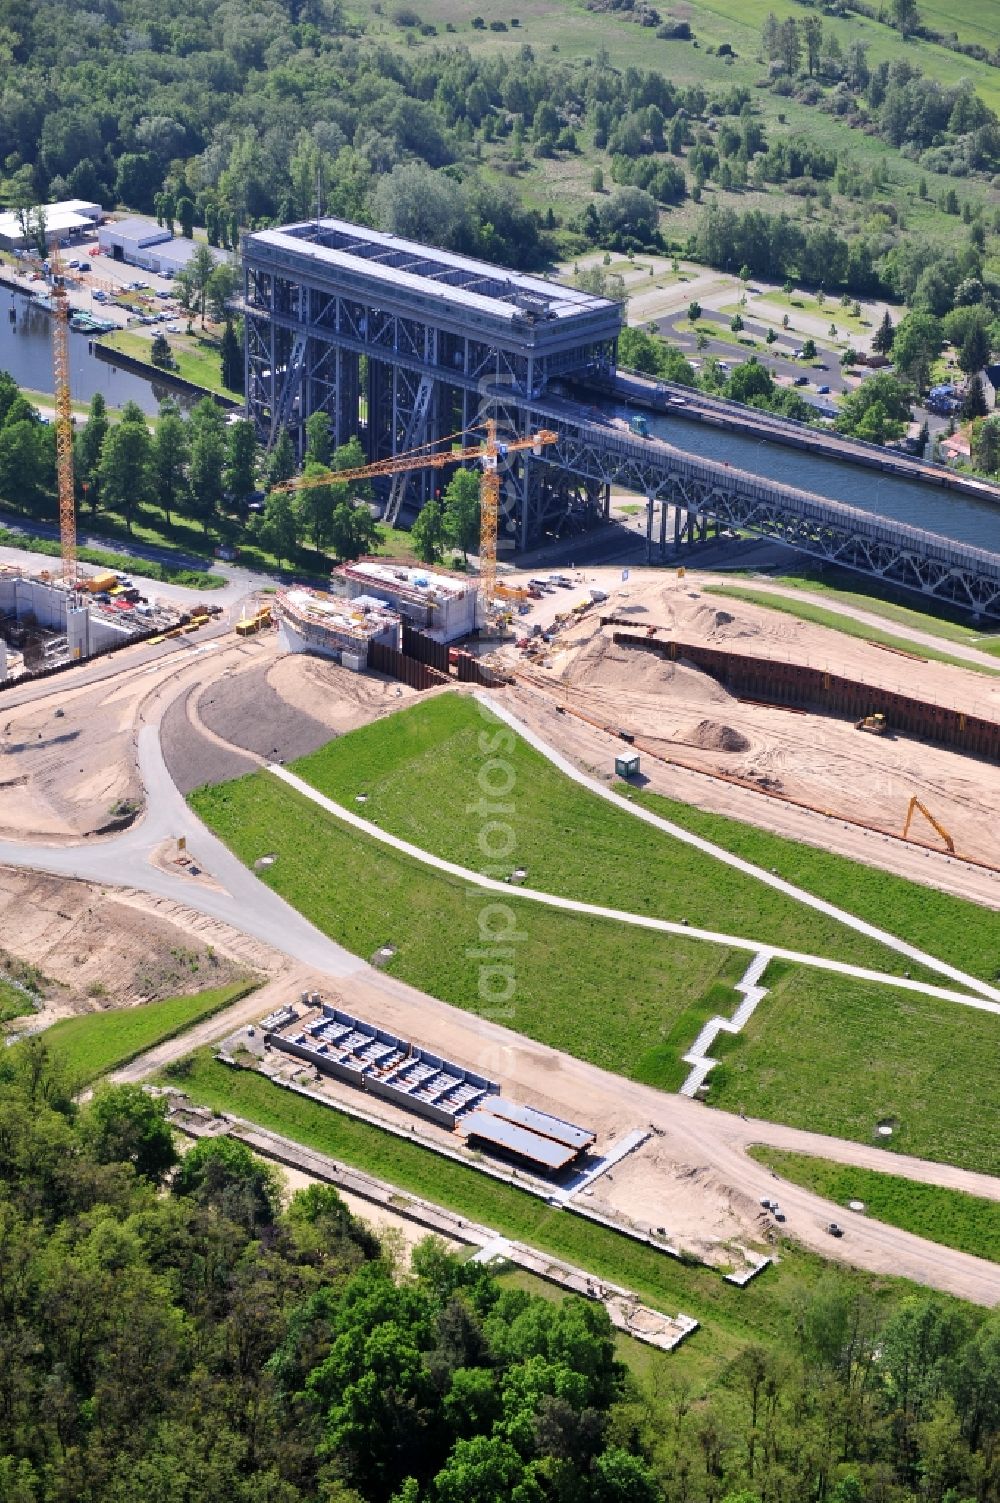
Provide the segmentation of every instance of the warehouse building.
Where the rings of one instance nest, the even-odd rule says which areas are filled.
[[[201,242],[172,235],[169,230],[151,220],[136,216],[103,225],[99,230],[98,242],[101,253],[117,261],[137,267],[165,277],[173,277],[188,264]],[[214,260],[221,262],[226,259],[226,253],[216,248],[209,247]]]
[[[50,247],[55,241],[71,243],[91,232],[100,223],[103,211],[98,203],[74,199],[36,207],[28,210],[25,219],[29,232],[25,234],[19,215],[12,210],[0,214],[0,249],[10,252],[34,248],[37,238],[32,228],[37,224],[39,213],[44,216],[46,245]]]
[[[331,592],[351,600],[361,596],[373,597],[386,603],[411,625],[439,642],[450,642],[473,633],[477,625],[478,582],[466,575],[420,566],[411,566],[385,559],[364,558],[335,568],[331,577]]]

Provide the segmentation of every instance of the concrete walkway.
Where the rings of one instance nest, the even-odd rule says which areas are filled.
[[[495,880],[430,853],[390,833],[334,801],[279,764],[269,764],[268,771],[346,825],[404,855],[472,887],[566,911],[672,935],[697,939],[756,954],[763,948],[760,941],[593,904]],[[873,928],[806,894],[800,896],[872,937],[890,942],[892,948],[986,995],[976,996],[818,956],[779,947],[767,947],[771,956],[800,964],[914,992],[1000,1015],[1000,992]],[[651,815],[649,820],[662,826],[667,834],[677,831],[711,855],[718,855],[798,897],[801,891],[766,875],[754,867]],[[580,782],[639,815],[644,813],[579,773],[555,753],[545,752]],[[535,745],[537,738],[505,711],[502,717]]]
[[[816,910],[857,932],[877,941],[909,960],[939,974],[995,1004],[983,1010],[1000,1012],[1000,990],[925,952],[801,888],[625,798],[584,773],[493,698],[479,691],[475,697],[562,772],[589,791],[633,817]],[[794,956],[798,960],[868,978],[876,974],[836,963]],[[775,948],[773,954],[785,959],[792,953]],[[748,941],[731,941],[747,948]],[[758,943],[748,946],[754,949],[762,948]],[[934,991],[918,984],[917,989]]]

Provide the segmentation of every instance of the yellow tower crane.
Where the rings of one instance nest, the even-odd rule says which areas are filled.
[[[73,427],[70,385],[68,325],[68,299],[58,245],[54,242],[50,254],[52,281],[53,327],[52,334],[55,397],[57,480],[59,502],[62,575],[68,590],[76,590],[77,580],[76,522],[73,464]]]
[[[499,461],[508,454],[530,449],[539,455],[543,447],[558,442],[558,433],[543,428],[530,437],[498,442],[496,420],[490,419],[485,423],[486,441],[479,445],[430,453],[420,450],[386,459],[352,470],[330,470],[319,476],[292,479],[275,486],[274,490],[292,492],[319,485],[338,484],[430,468],[440,468],[470,460],[481,461],[483,468],[480,484],[480,588],[487,614],[492,613],[495,604],[500,483]]]

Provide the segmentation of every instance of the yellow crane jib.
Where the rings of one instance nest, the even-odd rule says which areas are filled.
[[[498,441],[496,420],[490,418],[486,424],[486,440],[482,444],[427,453],[426,448],[374,462],[356,469],[325,471],[322,475],[288,480],[274,487],[278,491],[292,492],[320,485],[338,484],[430,468],[440,468],[469,461],[482,461],[482,474],[480,485],[480,587],[488,612],[493,611],[496,587],[497,538],[500,492],[499,462],[511,454],[531,449],[538,456],[544,447],[558,442],[559,434],[551,430],[541,429],[529,437]],[[455,434],[437,443],[448,443],[462,434]]]

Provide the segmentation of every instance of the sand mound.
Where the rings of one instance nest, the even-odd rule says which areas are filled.
[[[683,737],[685,741],[701,749],[729,752],[742,752],[749,748],[751,742],[733,727],[710,719],[703,719]]]
[[[640,648],[624,648],[613,643],[610,636],[600,633],[581,645],[567,664],[562,676],[567,683],[585,686],[590,689],[611,688],[619,694],[660,694],[675,695],[689,704],[717,705],[732,702],[729,693],[712,677],[688,665],[676,662]]]

